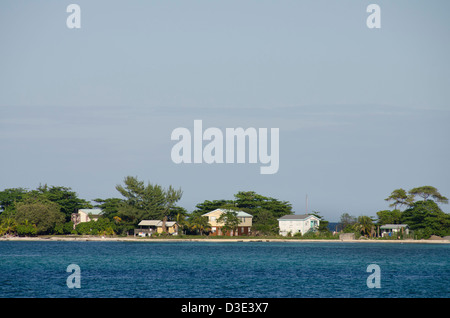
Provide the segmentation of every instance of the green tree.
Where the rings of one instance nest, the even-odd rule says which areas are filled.
[[[320,220],[318,229],[317,229],[320,234],[324,234],[326,235],[331,233],[328,227],[329,223],[329,221],[324,220],[323,216],[320,215],[320,212],[316,211],[312,211],[312,213],[311,214],[315,216]]]
[[[430,186],[424,186],[420,187],[414,188],[409,191],[409,194],[414,196],[418,196],[422,197],[423,200],[426,201],[430,198],[431,199],[438,203],[448,204],[448,198],[440,194],[438,190],[434,187]]]
[[[252,231],[258,234],[269,235],[277,234],[279,231],[279,227],[277,219],[276,219],[270,211],[265,210],[261,210],[253,220]]]
[[[363,236],[371,237],[375,234],[373,220],[368,216],[359,216],[357,220],[357,225],[356,223],[357,228]]]
[[[171,215],[171,212],[176,208],[175,203],[181,199],[182,195],[181,189],[175,189],[171,186],[167,189],[165,189],[159,185],[148,183],[146,186],[143,181],[139,181],[136,177],[127,176],[124,180],[124,186],[118,184],[116,188],[125,198],[123,202],[119,205],[118,214],[122,219],[126,220],[131,224],[136,225],[140,221],[144,219],[162,219],[164,223],[168,220]]]
[[[181,198],[183,193],[181,189],[175,190],[172,186],[168,186],[170,187],[165,191],[164,192],[164,203],[163,216],[162,231],[166,233],[167,232],[166,223],[171,212],[171,211],[175,206],[176,202],[178,202]]]
[[[16,231],[19,236],[35,236],[37,233],[37,228],[35,224],[33,224],[27,220],[24,221],[16,226]]]
[[[93,200],[93,201],[97,203],[94,207],[99,208],[103,211],[103,216],[109,218],[110,220],[114,219],[115,216],[119,216],[118,215],[120,207],[124,202],[124,200],[119,198],[109,198],[105,199],[97,198]]]
[[[353,226],[357,223],[357,218],[348,214],[349,213],[343,213],[340,218],[340,223],[342,227],[343,232],[348,233],[353,232],[354,230]]]
[[[205,200],[205,201],[196,205],[196,209],[191,213],[195,214],[202,215],[204,214],[220,208],[225,208],[223,207],[233,205],[233,200],[212,200],[214,201]]]
[[[198,233],[203,236],[203,233],[211,230],[211,226],[208,221],[208,219],[206,216],[202,216],[197,214],[196,215],[192,214],[188,219],[185,224],[185,228],[190,232]]]
[[[450,235],[450,215],[443,212],[437,204],[437,203],[432,200],[428,200],[424,201],[417,201],[409,208],[402,213],[402,223],[408,224],[409,228],[414,231],[417,238],[428,238],[432,235],[443,236]]]
[[[410,194],[408,196],[408,194],[404,189],[400,188],[393,191],[389,197],[384,200],[387,201],[391,201],[393,202],[389,205],[395,209],[393,210],[398,210],[403,206],[410,206],[414,201],[414,195]]]
[[[77,234],[82,235],[115,235],[115,226],[114,222],[104,217],[102,217],[97,220],[92,220],[88,222],[84,222],[77,225],[75,230]]]
[[[87,201],[78,197],[77,193],[71,190],[71,188],[62,186],[49,186],[45,185],[40,185],[36,190],[30,191],[29,195],[33,196],[31,197],[41,196],[49,201],[57,203],[60,207],[62,213],[64,214],[66,222],[69,222],[71,219],[71,214],[76,212],[80,209],[87,208],[92,208],[92,205]]]
[[[385,210],[379,211],[376,213],[378,218],[378,225],[393,224],[400,224],[401,222],[402,211],[395,209],[393,210]]]
[[[234,231],[232,232],[235,233],[237,228],[238,228],[240,221],[238,217],[237,216],[237,211],[228,210],[223,213],[220,216],[217,220],[218,224],[219,223],[225,224],[222,227],[222,231],[224,235],[228,232]]]
[[[8,210],[15,210],[14,206],[15,202],[20,202],[28,192],[26,189],[22,188],[10,188],[4,190],[0,192],[0,213],[4,212]]]
[[[37,226],[36,227],[37,234],[48,234],[53,232],[56,226],[64,223],[65,219],[64,214],[60,211],[60,207],[57,203],[41,198],[36,197],[36,198],[29,197],[23,201],[16,204],[17,211],[15,215],[15,218],[19,223],[27,221]]]
[[[0,236],[2,236],[6,234],[12,235],[16,233],[17,223],[15,219],[10,217],[4,217],[0,219]]]
[[[276,219],[285,215],[295,214],[293,213],[291,204],[287,201],[281,201],[277,199],[260,195],[252,191],[239,191],[235,196],[234,206],[256,217],[259,213],[264,210],[269,211]]]

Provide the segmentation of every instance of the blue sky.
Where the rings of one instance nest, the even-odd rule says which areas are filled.
[[[0,189],[15,187],[36,188],[40,183],[69,186],[84,199],[120,197],[114,187],[128,175],[165,186],[182,187],[184,194],[180,204],[191,211],[197,203],[215,199],[231,199],[238,190],[251,191],[291,202],[297,214],[304,213],[306,193],[309,200],[309,210],[319,211],[327,220],[336,221],[344,213],[375,216],[376,211],[389,208],[384,200],[393,189],[433,185],[444,195],[450,196],[449,142],[450,130],[450,63],[450,22],[447,16],[450,9],[449,1],[200,1],[1,1],[0,10]],[[170,158],[172,130],[178,127],[193,128],[194,119],[202,119],[204,127],[280,128],[280,168],[276,175],[259,175],[260,164],[174,164]],[[366,6],[375,2],[381,7],[381,29],[368,29]],[[81,6],[81,29],[68,29],[66,8],[72,2]]]

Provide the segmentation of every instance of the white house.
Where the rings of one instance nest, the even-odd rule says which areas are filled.
[[[382,225],[380,228],[382,232],[382,236],[391,236],[395,234],[396,233],[403,232],[408,235],[409,233],[409,228],[407,224],[384,224],[386,225]]]
[[[287,236],[290,232],[292,236],[297,233],[301,233],[302,235],[306,233],[311,230],[314,230],[318,228],[320,223],[320,219],[313,215],[303,214],[305,215],[286,215],[278,219],[279,225],[280,235]]]
[[[97,221],[101,214],[102,214],[102,210],[100,209],[79,209],[77,213],[72,213],[71,218],[72,221],[74,225],[74,230],[76,226],[77,225],[84,222],[88,222],[92,220]]]

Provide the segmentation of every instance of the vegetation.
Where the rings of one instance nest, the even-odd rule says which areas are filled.
[[[412,236],[417,239],[426,239],[433,235],[442,237],[450,235],[450,215],[443,212],[440,208],[438,204],[448,204],[448,199],[440,193],[435,187],[429,186],[423,186],[414,188],[408,191],[401,188],[393,191],[385,200],[391,202],[390,207],[395,208],[392,210],[383,210],[376,213],[378,218],[376,222],[374,218],[363,216],[357,218],[346,213],[342,214],[341,219],[341,224],[344,232],[349,233],[354,233],[358,236],[373,237],[378,234],[376,228],[386,224],[407,224],[409,228],[412,232]],[[404,237],[404,233],[400,233],[400,237]],[[406,210],[401,211],[402,207]]]
[[[243,211],[253,215],[252,236],[278,237],[278,217],[294,213],[289,202],[261,195],[251,191],[238,191],[233,200],[221,199],[198,203],[192,213],[177,205],[183,194],[182,189],[176,189],[172,186],[165,188],[156,184],[146,183],[128,175],[116,188],[122,198],[93,199],[94,204],[81,198],[69,187],[40,185],[37,189],[11,188],[0,191],[0,236],[7,235],[32,236],[39,235],[127,235],[142,219],[158,219],[163,221],[163,233],[166,221],[177,221],[180,227],[179,235],[205,235],[211,231],[211,226],[204,214],[218,208],[228,210],[217,220],[224,224],[224,232],[236,231],[239,221],[235,211]],[[339,230],[345,233],[355,233],[356,237],[374,238],[380,236],[380,226],[387,224],[407,224],[415,239],[428,239],[431,235],[444,236],[450,235],[450,215],[442,211],[439,204],[448,204],[448,199],[432,186],[422,186],[410,190],[396,189],[385,199],[392,210],[384,210],[376,212],[376,217],[362,215],[357,217],[344,212],[340,219]],[[304,234],[296,233],[293,238],[337,238],[338,234],[330,232],[327,221],[318,212],[312,211],[313,215],[320,219],[319,228]],[[81,223],[75,227],[71,220],[71,214],[81,209],[99,207],[103,213],[98,220]],[[404,237],[404,233],[400,233],[399,237]]]

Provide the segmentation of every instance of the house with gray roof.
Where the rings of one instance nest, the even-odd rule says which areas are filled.
[[[320,219],[313,215],[307,214],[297,215],[286,215],[278,219],[279,225],[279,231],[280,235],[287,236],[288,234],[293,235],[297,233],[305,234],[309,231],[314,231],[318,229],[320,223]]]
[[[163,233],[163,220],[143,220],[138,224],[139,228],[134,230],[134,236],[142,236],[140,237],[150,236],[153,234],[159,234]],[[173,235],[178,235],[178,223],[174,221],[165,221],[165,225],[167,233]]]
[[[395,234],[396,233],[402,232],[406,234],[407,236],[409,233],[409,228],[407,224],[387,224],[380,226],[381,234],[383,237],[387,236],[391,236]]]

